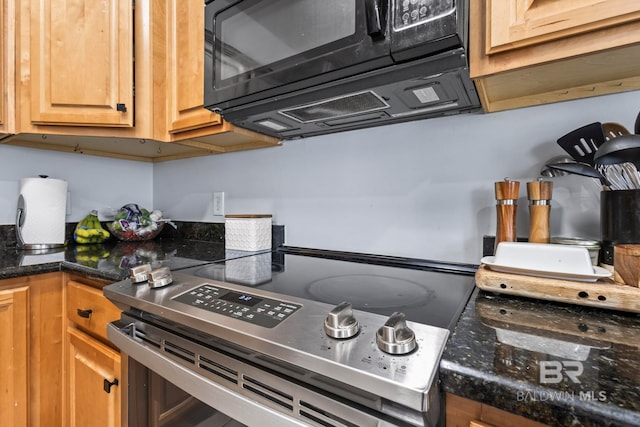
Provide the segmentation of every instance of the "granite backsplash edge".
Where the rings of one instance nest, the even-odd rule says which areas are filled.
[[[219,223],[196,222],[178,221],[172,221],[176,228],[169,226],[165,226],[161,233],[156,239],[179,239],[200,241],[224,244],[225,240],[225,223]],[[0,239],[2,248],[7,249],[15,248],[17,243],[15,229],[15,225],[11,224],[9,225],[0,225]],[[284,225],[272,225],[272,247],[277,247],[284,244]],[[77,222],[73,223],[66,223],[65,236],[66,241],[72,243],[73,241],[73,235]]]

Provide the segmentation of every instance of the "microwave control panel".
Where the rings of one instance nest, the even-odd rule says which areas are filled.
[[[436,20],[443,16],[451,13],[455,11],[455,4],[454,0],[400,0],[395,3],[394,20],[394,29],[400,30],[427,22],[427,21]]]

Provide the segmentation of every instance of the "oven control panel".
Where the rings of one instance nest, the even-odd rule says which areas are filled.
[[[243,292],[239,292],[210,284],[203,284],[182,294],[172,298],[172,300],[183,303],[212,312],[238,319],[267,328],[272,328],[278,325],[303,306],[298,304],[265,298]]]

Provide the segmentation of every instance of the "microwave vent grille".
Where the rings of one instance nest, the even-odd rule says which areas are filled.
[[[318,102],[280,111],[281,114],[301,123],[310,123],[345,117],[370,112],[386,109],[390,107],[388,103],[372,91],[362,92],[329,99]]]

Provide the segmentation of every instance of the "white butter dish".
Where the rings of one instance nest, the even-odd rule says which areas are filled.
[[[495,255],[495,264],[525,269],[576,274],[593,274],[593,267],[589,253],[585,247],[539,243],[511,242],[501,242],[498,245]]]
[[[603,268],[593,266],[588,249],[584,247],[552,244],[516,242],[500,242],[495,256],[482,258],[481,263],[496,271],[534,276],[570,280],[591,281],[611,276],[611,272]]]

